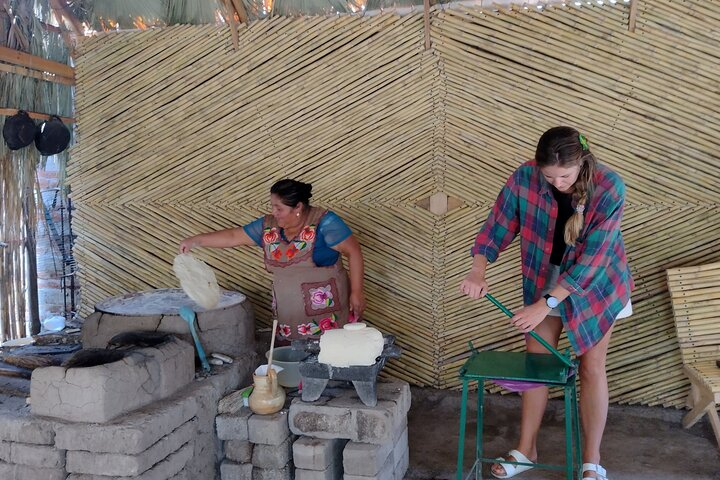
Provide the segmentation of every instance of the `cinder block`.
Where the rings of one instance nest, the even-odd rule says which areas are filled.
[[[409,450],[408,437],[408,430],[407,425],[399,436],[395,441],[395,444],[393,448],[393,455],[396,467],[407,454]]]
[[[285,441],[278,445],[272,445],[254,444],[252,456],[252,462],[253,466],[264,469],[281,469],[292,460],[292,444],[294,439],[292,436],[288,436]]]
[[[225,458],[233,462],[240,463],[251,463],[253,451],[253,444],[246,440],[245,441],[239,440],[230,440],[224,442],[224,446]]]
[[[0,460],[9,463],[44,468],[62,468],[65,464],[65,450],[59,450],[51,446],[27,444],[12,442],[0,442]]]
[[[343,476],[343,471],[341,463],[339,462],[334,462],[325,469],[321,471],[301,469],[297,468],[295,470],[295,480],[340,480]]]
[[[248,422],[252,415],[252,413],[249,408],[243,407],[238,413],[232,414],[218,415],[215,420],[218,439],[225,440],[248,440],[249,437]]]
[[[4,462],[0,462],[0,479],[5,480],[41,480],[66,480],[67,474],[64,469],[60,468],[53,469],[6,463]]]
[[[165,437],[139,455],[129,455],[87,452],[81,451],[68,451],[66,469],[70,473],[81,473],[97,475],[120,476],[138,476],[178,450],[195,436],[197,432],[197,418],[181,426],[169,435]]]
[[[403,480],[408,469],[409,465],[409,450],[406,450],[395,467],[394,476],[394,480]]]
[[[394,480],[394,462],[392,456],[393,455],[389,455],[386,461],[380,471],[375,475],[370,476],[354,475],[346,473],[344,475],[344,480]]]
[[[409,384],[407,382],[393,379],[388,381],[378,381],[376,386],[378,401],[392,401],[398,404],[399,408],[399,413],[406,416],[411,406],[411,392]]]
[[[104,425],[68,423],[57,425],[55,443],[58,448],[73,451],[81,451],[106,453],[137,454],[141,453],[180,426],[194,417],[199,410],[197,397],[208,387],[193,383],[169,398]]]
[[[244,464],[236,463],[225,460],[221,463],[220,468],[221,480],[253,480],[253,468],[252,464],[246,463]]]
[[[394,443],[391,441],[381,445],[355,442],[349,442],[345,447],[343,454],[343,466],[345,474],[364,476],[376,476],[381,470],[390,456],[392,456]],[[395,463],[393,459],[390,460],[394,468]]]
[[[281,469],[264,469],[256,467],[253,468],[252,476],[252,480],[292,480],[294,472],[294,466],[290,463]]]
[[[321,471],[325,471],[333,462],[342,466],[342,452],[348,440],[342,439],[321,439],[310,437],[301,437],[293,443],[293,462],[298,469]]]
[[[394,401],[379,401],[375,407],[364,406],[360,400],[349,397],[333,399],[322,405],[304,402],[298,398],[293,401],[290,408],[290,429],[294,434],[322,438],[344,438],[357,442],[379,444],[384,444],[394,439],[393,434],[405,420],[406,415],[398,413],[402,411]]]
[[[187,443],[182,448],[154,466],[139,476],[131,477],[135,480],[189,480],[190,477],[186,477],[185,467],[193,454],[193,448],[191,443]],[[88,474],[74,474],[68,475],[67,480],[129,480],[130,477],[124,476],[111,476]]]
[[[324,405],[315,405],[311,403],[302,402],[298,397],[291,403],[289,418],[290,429],[294,434],[329,439],[335,438],[354,439],[355,435],[353,412],[350,408],[331,407]]]
[[[284,409],[279,412],[271,415],[252,415],[248,421],[248,432],[250,442],[255,444],[274,445],[280,445],[287,439],[290,433],[288,422],[288,411]]]
[[[29,413],[21,413],[16,416],[4,414],[2,428],[0,428],[0,441],[17,442],[28,444],[47,445],[53,445],[55,442],[55,427],[57,423],[49,420],[31,416]],[[8,399],[8,402],[12,402],[15,397]],[[19,405],[18,408],[23,408],[24,405]],[[23,404],[26,399],[22,398]]]

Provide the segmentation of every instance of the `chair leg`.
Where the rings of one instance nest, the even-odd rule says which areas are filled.
[[[686,414],[682,421],[683,428],[689,428],[699,421],[706,412],[710,409],[715,409],[715,403],[713,395],[709,392],[701,392],[693,402],[694,405],[691,411]]]
[[[462,480],[463,476],[464,444],[465,445],[466,415],[468,392],[468,380],[463,378],[462,399],[461,403],[460,424],[458,446],[457,471],[456,478],[458,480]]]
[[[574,425],[575,455],[575,473],[578,479],[582,477],[582,440],[580,428],[580,421],[578,403],[577,383],[575,379],[572,385],[573,427]]]
[[[573,480],[573,468],[574,464],[573,459],[573,421],[572,416],[573,409],[571,401],[572,397],[571,387],[566,385],[564,389],[565,411],[565,424],[566,456],[565,460],[566,472],[566,480]]]
[[[713,403],[708,411],[708,416],[713,430],[715,435],[718,446],[720,449],[720,417],[718,414],[715,403]]]
[[[482,462],[478,462],[479,459],[483,457],[483,443],[484,409],[484,380],[479,380],[478,383],[477,416],[476,435],[476,460],[477,464],[476,479],[482,480]]]

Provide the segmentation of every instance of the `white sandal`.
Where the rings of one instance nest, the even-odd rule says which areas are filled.
[[[606,473],[606,469],[598,464],[584,463],[582,466],[583,479],[596,480],[608,480]],[[598,474],[594,479],[590,477],[585,477],[584,474],[586,472],[592,472]]]
[[[513,457],[517,462],[533,464],[533,462],[520,452],[516,450],[511,450],[507,453],[505,458],[501,457],[496,458],[497,464],[503,467],[505,471],[505,475],[498,475],[491,471],[491,473],[495,478],[506,479],[511,478],[535,467],[528,465],[517,465],[506,463],[508,457]]]

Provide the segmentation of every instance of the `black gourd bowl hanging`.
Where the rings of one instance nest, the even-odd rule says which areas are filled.
[[[38,129],[35,123],[25,111],[19,110],[16,114],[7,118],[3,127],[3,137],[7,145],[10,150],[18,150],[31,144],[35,139]]]
[[[35,142],[36,147],[42,155],[46,156],[58,154],[67,148],[69,144],[71,136],[70,132],[59,117],[55,115],[51,115],[49,120],[42,122],[36,133]]]

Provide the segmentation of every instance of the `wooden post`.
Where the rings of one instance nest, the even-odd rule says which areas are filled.
[[[25,192],[25,197],[23,200],[23,211],[25,227],[25,249],[26,249],[28,292],[30,323],[30,332],[25,332],[34,335],[40,333],[39,303],[38,286],[37,263],[37,253],[35,233],[35,227],[28,222],[30,208],[28,204],[30,196],[34,195],[34,189],[28,188]]]
[[[429,50],[431,48],[430,29],[430,21],[429,14],[430,4],[430,0],[424,0],[424,26],[425,46],[425,50]]]
[[[50,118],[50,114],[35,112],[26,111],[31,118],[41,120],[47,120]],[[0,108],[0,116],[10,116],[15,115],[18,111],[18,109],[12,108]],[[75,119],[71,117],[66,117],[58,116],[65,123],[74,123]]]
[[[230,29],[233,46],[236,52],[239,48],[239,43],[238,26],[237,22],[235,18],[235,9],[231,0],[224,0],[224,4],[226,8],[228,25]]]
[[[634,33],[636,25],[637,7],[637,0],[631,0],[629,15],[629,19],[628,28],[629,32]]]
[[[74,79],[75,74],[74,69],[68,65],[50,60],[6,47],[0,46],[0,61],[29,68],[38,71],[52,73],[59,76]]]

